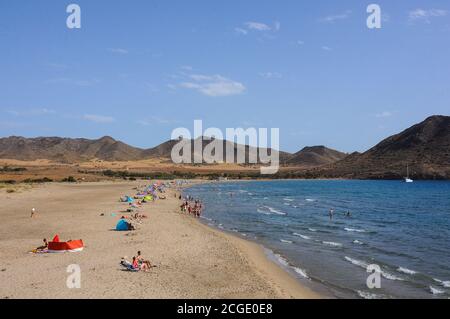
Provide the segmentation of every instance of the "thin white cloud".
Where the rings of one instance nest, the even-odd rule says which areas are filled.
[[[0,121],[0,129],[16,129],[28,127],[30,126],[29,124],[16,122],[8,121],[9,122],[4,121]]]
[[[248,31],[242,28],[238,27],[237,27],[234,29],[237,34],[243,35],[247,35],[248,33]]]
[[[274,29],[275,31],[279,31],[281,28],[281,23],[278,21],[276,21],[274,25]]]
[[[350,17],[352,12],[353,11],[348,10],[344,12],[344,13],[332,15],[327,16],[320,19],[319,20],[320,22],[329,23],[333,23],[340,20],[344,20]]]
[[[282,78],[282,74],[281,74],[277,72],[262,72],[258,74],[265,79],[278,79]]]
[[[190,81],[180,83],[180,86],[184,88],[189,89],[195,90],[204,95],[212,97],[229,96],[242,94],[247,88],[241,83],[227,78],[220,75],[206,75],[194,74],[189,76]]]
[[[271,29],[271,27],[264,23],[258,22],[246,22],[245,25],[249,30],[264,31],[270,31]]]
[[[109,48],[108,51],[112,53],[119,54],[120,54],[124,55],[129,53],[129,51],[125,49],[121,48]]]
[[[299,45],[303,45],[306,43],[304,41],[300,40],[299,40],[295,43]]]
[[[45,81],[46,84],[70,84],[78,86],[87,87],[92,86],[101,82],[99,79],[79,80],[77,80],[69,78],[53,78],[55,79],[50,79]]]
[[[327,46],[322,46],[322,50],[327,51],[332,51],[332,48],[331,48]]]
[[[92,86],[99,83],[101,81],[97,79],[91,79],[89,80],[75,80],[73,83],[78,86],[80,86],[87,87]]]
[[[385,118],[393,116],[393,113],[389,111],[383,111],[383,112],[376,114],[375,113],[375,117],[380,118]]]
[[[141,119],[137,121],[137,123],[143,126],[151,126],[155,124],[159,124],[164,125],[166,124],[177,123],[177,121],[175,121],[158,117],[154,116],[152,116],[149,118]]]
[[[158,86],[157,88],[154,84],[153,84],[149,82],[145,82],[144,84],[146,88],[149,92],[154,93],[159,92]]]
[[[84,119],[91,122],[102,124],[111,123],[115,122],[115,120],[113,117],[100,115],[90,114],[87,114],[83,115],[83,119]]]
[[[68,68],[69,67],[65,64],[59,63],[55,63],[51,62],[53,63],[47,63],[47,67],[48,66],[55,69],[64,70]]]
[[[11,110],[5,111],[11,115],[19,117],[23,117],[40,116],[53,114],[57,113],[55,111],[50,109],[44,108],[35,108],[31,109],[15,110]]]
[[[448,15],[448,11],[447,10],[439,9],[430,9],[426,10],[419,8],[414,10],[413,10],[408,13],[409,20],[410,22],[414,22],[419,21],[427,23],[431,23],[431,19],[434,18],[439,17],[443,17]]]
[[[243,27],[238,27],[234,28],[234,30],[236,34],[245,36],[249,34],[249,33],[253,31],[255,32],[259,32],[263,33],[266,37],[269,37],[268,33],[273,33],[278,32],[281,28],[281,24],[279,21],[275,21],[272,26],[266,23],[254,21],[251,21],[243,23]]]

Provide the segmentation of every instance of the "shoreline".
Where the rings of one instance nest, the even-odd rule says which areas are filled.
[[[229,240],[242,251],[249,256],[255,270],[264,277],[270,277],[272,284],[280,283],[282,287],[276,287],[281,291],[286,291],[293,299],[322,299],[330,297],[314,290],[310,287],[301,283],[300,280],[290,273],[288,268],[283,266],[270,258],[266,251],[268,251],[273,254],[273,258],[276,258],[276,253],[259,242],[240,237],[236,234],[227,231],[207,224],[198,219],[197,221],[201,226],[222,236]],[[210,181],[194,180],[193,182],[180,187],[181,193],[192,187],[203,184],[219,183],[242,182],[249,182],[254,180],[240,180]]]
[[[234,299],[321,298],[319,294],[300,284],[297,279],[267,257],[261,245],[215,229],[179,212],[179,199],[174,197],[175,188],[167,189],[166,199],[147,204],[141,211],[150,217],[144,220],[136,232],[124,233],[112,231],[118,217],[112,217],[111,212],[117,212],[127,206],[118,202],[118,198],[126,193],[132,194],[134,188],[144,182],[109,182],[71,184],[55,183],[40,185],[29,190],[10,194],[0,191],[0,198],[4,204],[0,209],[0,215],[5,222],[5,231],[0,236],[0,279],[2,283],[0,290],[0,298],[114,298]],[[86,249],[79,253],[34,255],[26,252],[40,244],[43,238],[50,238],[57,233],[63,239],[83,239]],[[118,264],[122,256],[132,256],[138,250],[142,250],[144,256],[158,266],[147,273],[135,274],[121,271]],[[68,289],[65,283],[68,275],[66,269],[68,264],[79,264],[83,272],[83,289]],[[30,207],[38,207],[38,218],[30,219]]]
[[[298,279],[293,276],[285,269],[269,258],[265,251],[266,247],[256,242],[242,238],[224,231],[217,229],[212,226],[206,225],[199,221],[197,222],[209,231],[212,231],[225,238],[232,243],[235,247],[239,249],[252,265],[254,271],[269,282],[274,289],[282,296],[281,299],[323,299],[324,297],[310,288],[301,284]]]

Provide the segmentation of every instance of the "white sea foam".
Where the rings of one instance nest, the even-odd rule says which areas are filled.
[[[257,211],[259,213],[267,215],[271,215],[271,213],[267,211],[265,211],[261,209],[258,208]]]
[[[381,270],[381,275],[386,279],[391,280],[404,281],[404,279],[400,277],[398,277],[383,270]]]
[[[288,261],[285,258],[278,254],[275,254],[275,256],[278,262],[282,265],[286,267],[290,266],[289,265]]]
[[[450,281],[443,281],[439,279],[433,278],[434,280],[435,281],[442,285],[443,287],[450,288]]]
[[[344,258],[348,261],[357,266],[361,267],[365,269],[367,268],[369,264],[363,261],[362,261],[345,256]]]
[[[300,268],[296,267],[293,267],[294,271],[298,274],[307,279],[310,279],[306,272]]]
[[[354,240],[353,242],[354,244],[363,245],[364,243],[358,240]]]
[[[298,233],[293,233],[294,236],[300,237],[306,240],[310,240],[311,238],[308,236],[303,235]]]
[[[360,297],[366,299],[381,299],[384,298],[380,295],[379,295],[372,293],[367,292],[358,290],[357,292]]]
[[[322,243],[329,246],[338,247],[342,247],[342,244],[340,243],[335,242],[323,241]]]
[[[307,198],[305,200],[309,202],[314,202],[317,200],[313,199]]]
[[[360,229],[348,228],[344,228],[345,231],[350,232],[356,232],[363,233],[367,231]]]
[[[313,228],[308,228],[309,231],[313,232],[317,232],[317,230]]]
[[[287,214],[283,212],[273,208],[269,206],[263,206],[266,208],[272,213],[274,213],[280,215],[285,215]]]
[[[417,274],[417,272],[409,269],[408,268],[400,267],[396,270],[398,271],[406,274],[412,275]]]
[[[445,293],[445,291],[438,289],[432,286],[429,287],[431,293],[434,295],[443,294]]]
[[[284,198],[284,201],[292,202],[294,200],[289,198]]]
[[[344,258],[348,261],[355,265],[365,269],[369,266],[369,264],[363,261],[362,261],[345,256]],[[391,274],[383,270],[381,270],[381,275],[386,279],[390,280],[394,280],[403,281],[404,279]]]
[[[280,239],[281,242],[291,244],[294,242],[292,241],[286,240],[284,239]]]

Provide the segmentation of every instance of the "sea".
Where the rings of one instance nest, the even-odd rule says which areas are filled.
[[[205,207],[201,220],[206,224],[256,242],[264,247],[268,257],[284,268],[304,284],[327,297],[334,298],[394,299],[401,298],[450,298],[450,181],[416,181],[410,184],[399,181],[313,180],[279,180],[269,181],[214,182],[196,185],[185,190],[185,194],[203,200]],[[332,219],[329,210],[333,210]]]

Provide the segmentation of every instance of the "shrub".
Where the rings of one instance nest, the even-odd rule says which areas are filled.
[[[62,182],[75,183],[76,181],[76,180],[73,176],[69,176],[69,177],[63,179]]]

